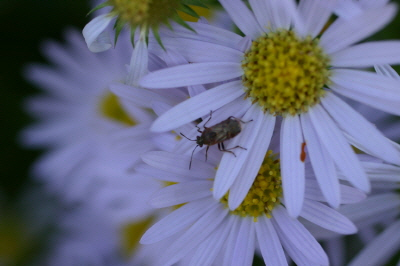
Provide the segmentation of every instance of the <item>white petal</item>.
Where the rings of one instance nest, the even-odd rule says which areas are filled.
[[[232,48],[208,42],[189,39],[181,38],[167,38],[164,40],[163,38],[163,44],[166,48],[178,53],[184,57],[187,61],[192,63],[209,62],[228,62],[237,63],[241,62],[243,58],[243,54],[242,52]]]
[[[363,71],[349,70],[341,70],[337,69],[332,71],[331,81],[334,83],[329,87],[336,92],[345,96],[379,109],[395,114],[400,115],[400,110],[397,105],[400,101],[400,81],[398,80],[376,74]]]
[[[341,201],[340,198],[340,189],[339,182],[334,164],[332,158],[327,151],[320,141],[308,114],[302,114],[301,117],[301,122],[307,149],[314,172],[320,188],[326,200],[331,206],[335,208],[339,207]]]
[[[375,65],[374,67],[377,73],[384,76],[390,77],[395,79],[400,80],[400,77],[398,73],[389,65]]]
[[[378,42],[369,42],[356,45],[349,47],[332,54],[331,57],[332,58],[331,65],[335,67],[371,67],[375,65],[384,64],[400,64],[400,41],[380,41]]]
[[[225,244],[234,222],[234,219],[227,219],[227,221],[219,225],[216,229],[204,242],[200,244],[196,250],[195,254],[192,256],[191,261],[189,266],[199,266],[212,265],[216,257],[219,255],[222,248]]]
[[[254,14],[259,24],[265,32],[269,32],[270,28],[268,27],[271,25],[270,20],[270,18],[268,14],[268,10],[267,1],[261,0],[250,0],[249,3]]]
[[[273,0],[269,1],[265,1],[267,8],[268,12],[266,14],[270,20],[270,24],[262,26],[270,27],[274,30],[279,29],[288,29],[291,25],[292,20],[297,14],[296,7],[295,3],[291,0]]]
[[[255,225],[257,236],[258,241],[263,258],[266,265],[283,266],[288,265],[287,260],[278,236],[270,220],[267,217],[263,216],[258,218],[258,221]]]
[[[228,203],[230,209],[233,210],[239,206],[247,194],[261,166],[267,152],[269,146],[271,142],[271,138],[274,130],[276,118],[274,116],[266,114],[268,115],[264,115],[262,124],[260,129],[251,148],[251,151],[247,158],[247,161],[241,169],[238,175],[238,177],[232,185]]]
[[[279,228],[282,233],[287,236],[291,243],[290,244],[292,245],[305,256],[308,260],[312,261],[318,265],[320,264],[325,265],[329,265],[327,256],[321,246],[305,227],[296,219],[291,218],[283,207],[278,207],[273,210],[273,215],[274,226]]]
[[[357,232],[356,226],[347,218],[343,215],[331,208],[321,203],[309,200],[305,200],[303,209],[300,215],[304,218],[311,222],[328,230],[336,232],[340,234],[353,234]]]
[[[126,84],[129,85],[138,85],[139,79],[148,73],[148,54],[147,45],[144,38],[140,38],[136,43],[132,55],[129,67],[129,71],[128,75],[126,79]]]
[[[380,193],[382,194],[374,195],[369,197],[365,200],[361,202],[354,204],[345,205],[340,208],[340,212],[348,217],[357,224],[366,222],[367,221],[372,219],[374,222],[377,218],[381,220],[383,216],[393,211],[399,213],[400,197],[395,193]]]
[[[379,181],[396,182],[400,182],[400,167],[397,166],[380,163],[368,162],[362,162],[363,167],[364,167],[369,178],[374,181]]]
[[[283,119],[281,127],[280,157],[282,181],[284,200],[286,208],[289,214],[294,218],[300,214],[304,199],[305,181],[305,168],[304,163],[300,158],[303,140],[302,132],[299,117],[297,116],[288,116]]]
[[[249,122],[244,125],[241,133],[233,139],[230,146],[234,147],[238,145],[248,149],[246,150],[239,149],[236,154],[236,158],[231,158],[234,157],[230,154],[224,154],[219,165],[215,180],[213,191],[214,197],[218,199],[225,195],[236,178],[244,162],[249,161],[245,159],[251,154],[250,150],[255,140],[257,134],[260,128],[263,121],[263,113],[257,105],[252,105],[246,113],[240,120],[249,121],[253,118],[253,121]]]
[[[308,0],[310,1],[300,1],[298,9],[304,21],[305,26],[304,27],[305,33],[314,37],[318,35],[326,24],[328,20],[332,14],[333,8],[337,2],[335,1]]]
[[[344,185],[340,185],[340,203],[343,204],[347,204],[360,202],[366,198],[366,194],[359,190],[355,188]],[[308,199],[316,201],[326,202],[325,196],[321,193],[319,186],[315,180],[311,180],[309,178],[306,182],[305,198]]]
[[[189,171],[190,156],[186,155],[178,154],[173,154],[168,152],[160,151],[152,151],[146,153],[141,156],[143,161],[148,164],[158,169],[163,170],[170,173],[174,173],[180,175],[185,175],[189,177],[204,179],[211,178],[215,175],[215,171],[211,165],[205,162],[199,160],[193,159],[192,167]]]
[[[211,83],[224,81],[242,76],[243,72],[240,62],[236,63],[218,62],[211,62],[209,63],[197,63],[177,66],[153,72],[143,77],[140,81],[140,86],[148,88],[154,88],[158,89],[178,87],[185,86]]]
[[[196,247],[201,243],[222,223],[226,222],[228,220],[224,219],[228,213],[227,209],[223,209],[222,204],[214,202],[214,206],[208,211],[194,222],[192,226],[191,225],[189,229],[185,230],[183,235],[173,242],[166,250],[160,261],[165,261],[165,265],[172,265],[182,258],[187,255],[189,251]]]
[[[211,181],[204,180],[202,181],[196,181],[184,182],[173,185],[168,186],[162,189],[156,193],[154,197],[152,197],[149,203],[152,207],[157,208],[161,208],[178,205],[192,201],[200,199],[211,196],[211,192],[210,189],[212,185]]]
[[[400,220],[398,220],[389,227],[375,239],[369,244],[350,262],[349,266],[379,265],[387,261],[399,250],[400,244]]]
[[[220,0],[220,3],[229,14],[231,18],[241,31],[246,35],[251,36],[253,40],[264,33],[262,29],[256,20],[254,16],[244,3],[239,0]]]
[[[353,138],[359,144],[359,147],[364,147],[363,152],[364,151],[388,162],[396,164],[400,164],[400,154],[391,144],[389,140],[372,124],[343,101],[332,93],[327,93],[327,95],[321,99],[322,104],[327,111],[333,118],[340,127],[343,130]]]
[[[223,255],[223,261],[222,265],[225,266],[231,266],[232,264],[232,259],[234,256],[234,250],[240,226],[241,226],[242,217],[241,217],[234,215],[227,218],[233,220],[233,224],[227,240],[226,243],[225,251]]]
[[[242,87],[241,81],[232,81],[208,90],[177,105],[158,118],[152,125],[151,130],[157,132],[161,132],[174,129],[182,125],[193,121],[207,114],[211,111],[215,110],[232,101],[244,94]]]
[[[253,218],[249,217],[242,218],[241,223],[237,237],[232,260],[232,266],[248,266],[252,265],[255,249],[255,232]]]
[[[366,192],[370,191],[370,185],[363,169],[362,168],[360,163],[354,152],[336,125],[320,105],[317,105],[312,108],[308,112],[317,134],[318,134],[319,138],[334,161],[337,166],[342,172],[350,183]]]
[[[148,244],[155,243],[164,239],[180,231],[184,231],[187,227],[202,218],[206,212],[208,212],[213,206],[215,210],[215,206],[214,201],[210,199],[205,199],[207,200],[202,200],[188,203],[182,206],[168,215],[148,229],[142,237],[140,241],[141,244]]]
[[[320,44],[324,49],[325,52],[329,54],[336,52],[346,47],[364,39],[369,36],[378,31],[391,21],[395,15],[397,10],[396,6],[393,3],[388,5],[368,10],[359,15],[346,20],[339,18],[324,32],[320,40]]]
[[[97,17],[90,21],[84,28],[82,32],[88,47],[90,51],[95,52],[101,52],[107,50],[112,47],[111,41],[107,33],[103,31],[107,28],[107,27],[113,18],[109,14],[105,14]]]
[[[166,100],[171,106],[174,102],[172,100],[162,96],[152,91],[145,89],[137,88],[126,85],[119,83],[111,83],[110,86],[110,90],[118,96],[131,102],[135,105],[141,107],[148,108],[152,108],[151,101],[165,102]]]

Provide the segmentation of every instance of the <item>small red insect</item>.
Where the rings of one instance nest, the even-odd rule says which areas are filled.
[[[306,158],[306,153],[304,149],[305,149],[306,143],[307,142],[303,142],[301,146],[301,150],[300,159],[303,163],[304,162]]]
[[[206,125],[210,120],[212,116],[212,110],[210,116],[206,123],[204,124],[204,128],[203,132],[196,124],[197,130],[202,135],[197,136],[195,140],[190,139],[180,132],[180,134],[187,139],[191,141],[195,141],[197,146],[193,149],[189,166],[189,170],[191,167],[192,159],[195,149],[199,146],[207,145],[206,152],[206,162],[207,160],[207,153],[210,146],[217,144],[219,150],[224,152],[228,152],[232,154],[236,157],[235,153],[231,151],[232,149],[239,148],[246,150],[247,149],[240,146],[236,146],[229,149],[225,149],[223,141],[228,140],[238,135],[241,131],[241,126],[240,122],[245,123],[252,121],[252,120],[245,122],[235,117],[231,116],[225,120],[210,127],[206,127]]]

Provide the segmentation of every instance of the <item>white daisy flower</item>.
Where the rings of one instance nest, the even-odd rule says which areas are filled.
[[[119,98],[109,90],[109,83],[117,81],[134,83],[147,72],[148,67],[155,69],[160,67],[157,62],[137,56],[136,63],[131,65],[133,75],[127,76],[126,66],[133,51],[128,36],[118,43],[118,48],[102,54],[94,54],[88,51],[80,34],[75,31],[68,31],[67,36],[68,44],[64,46],[49,41],[45,47],[45,53],[53,65],[49,66],[34,65],[28,68],[26,72],[28,79],[44,90],[45,94],[29,99],[26,105],[28,112],[40,120],[25,130],[21,138],[23,143],[31,147],[45,148],[49,150],[34,167],[34,174],[43,181],[49,190],[68,201],[83,200],[94,187],[101,186],[103,178],[110,178],[114,176],[125,176],[127,170],[140,160],[140,153],[151,150],[155,148],[149,128],[155,116],[140,106]],[[133,53],[135,58],[145,46],[139,44]]]
[[[214,261],[218,259],[218,265],[251,265],[255,250],[259,248],[266,264],[271,265],[288,265],[284,250],[299,265],[328,265],[328,258],[319,244],[297,219],[291,218],[283,205],[281,177],[279,158],[270,150],[266,154],[261,166],[255,174],[255,181],[251,183],[244,201],[238,208],[232,211],[228,208],[229,195],[246,184],[242,183],[243,179],[237,179],[228,193],[217,201],[212,195],[212,186],[219,160],[213,156],[211,150],[208,163],[193,157],[192,170],[187,169],[191,159],[190,155],[182,155],[161,151],[147,153],[142,156],[143,161],[152,167],[147,168],[147,174],[172,182],[172,185],[165,187],[151,199],[150,204],[159,208],[176,206],[177,209],[152,226],[143,236],[141,240],[141,244],[152,244],[175,235],[175,239],[160,255],[157,265],[172,265],[186,256],[189,252],[193,252],[189,265],[213,265]],[[306,186],[306,197],[300,216],[309,221],[324,228],[343,234],[351,234],[356,232],[354,225],[345,217],[323,203],[324,199],[311,174]],[[364,194],[354,188],[342,185],[342,203],[356,202],[364,198]]]
[[[163,24],[168,24],[170,20],[175,21],[185,27],[190,28],[178,14],[177,11],[179,11],[198,18],[198,14],[189,5],[205,7],[200,0],[166,0],[160,1],[138,0],[107,0],[95,7],[94,11],[106,7],[113,7],[106,14],[100,14],[90,21],[83,29],[83,34],[88,47],[93,52],[101,52],[107,50],[113,46],[109,35],[107,31],[111,22],[115,22],[113,29],[115,32],[115,42],[121,31],[125,25],[128,25],[132,35],[134,35],[136,28],[140,28],[141,35],[147,35],[150,28],[161,45],[161,41],[158,36],[158,28]]]
[[[384,27],[395,15],[397,8],[394,4],[389,4],[363,12],[350,19],[338,19],[322,32],[335,7],[335,1],[302,0],[297,6],[292,0],[276,1],[254,0],[249,2],[253,12],[240,0],[220,0],[245,37],[202,23],[190,23],[198,34],[182,29],[164,34],[170,38],[163,37],[164,47],[181,53],[190,63],[150,73],[141,80],[140,85],[149,88],[166,88],[220,82],[217,86],[179,104],[157,119],[151,129],[158,132],[171,130],[202,117],[228,104],[235,105],[238,115],[224,113],[225,118],[233,115],[245,121],[254,120],[245,125],[242,133],[233,139],[229,148],[239,145],[248,150],[236,149],[235,155],[224,153],[215,180],[213,194],[216,199],[221,199],[236,181],[253,177],[255,169],[259,169],[267,150],[277,116],[283,116],[281,131],[281,154],[283,191],[288,212],[293,218],[300,214],[303,203],[305,187],[304,154],[310,160],[322,192],[331,206],[338,207],[340,203],[339,180],[335,168],[339,169],[351,184],[365,191],[369,191],[370,185],[363,169],[350,145],[356,145],[359,149],[391,163],[400,163],[400,152],[368,121],[337,96],[341,95],[393,114],[399,115],[400,91],[400,82],[365,70],[364,68],[379,64],[396,64],[400,62],[400,41],[385,41],[356,44]],[[231,193],[229,205],[231,210],[236,209],[242,201],[247,188],[237,194]],[[195,137],[195,128],[189,137]],[[244,113],[249,120],[241,118]],[[244,182],[251,184],[253,180],[249,180]]]

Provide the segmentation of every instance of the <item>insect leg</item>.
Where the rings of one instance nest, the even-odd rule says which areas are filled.
[[[198,146],[198,145],[193,149],[192,153],[189,165],[189,171],[191,168],[192,160],[194,152]]]
[[[210,146],[207,146],[206,150],[205,159],[206,157],[205,161],[207,161],[208,151],[208,150]]]
[[[211,109],[210,113],[210,117],[209,118],[203,126],[205,128],[206,128],[206,124],[211,120],[213,111]]]
[[[227,118],[229,119],[233,118],[238,120],[242,123],[244,124],[250,122],[254,120],[252,119],[248,121],[244,121],[240,119],[233,116],[231,116]]]
[[[233,149],[232,148],[227,150],[226,148],[225,150],[224,144],[225,143],[221,142],[219,143],[218,144],[218,148],[219,150],[224,152],[228,152],[232,154],[236,157],[235,153],[229,150]]]

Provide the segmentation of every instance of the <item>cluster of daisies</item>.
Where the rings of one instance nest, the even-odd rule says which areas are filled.
[[[33,167],[33,174],[64,206],[57,224],[58,230],[52,237],[47,261],[49,265],[110,265],[251,266],[255,256],[269,266],[290,265],[318,266],[327,265],[384,265],[400,252],[400,144],[400,77],[391,65],[400,65],[400,40],[365,41],[392,21],[397,13],[397,5],[387,0],[221,0],[217,1],[185,0],[109,0],[93,2],[92,20],[80,31],[66,31],[66,44],[48,43],[43,47],[51,65],[31,65],[26,70],[26,77],[45,92],[26,101],[26,109],[39,121],[23,131],[22,140],[27,146],[45,148],[46,152]],[[357,234],[357,247],[343,236]]]

